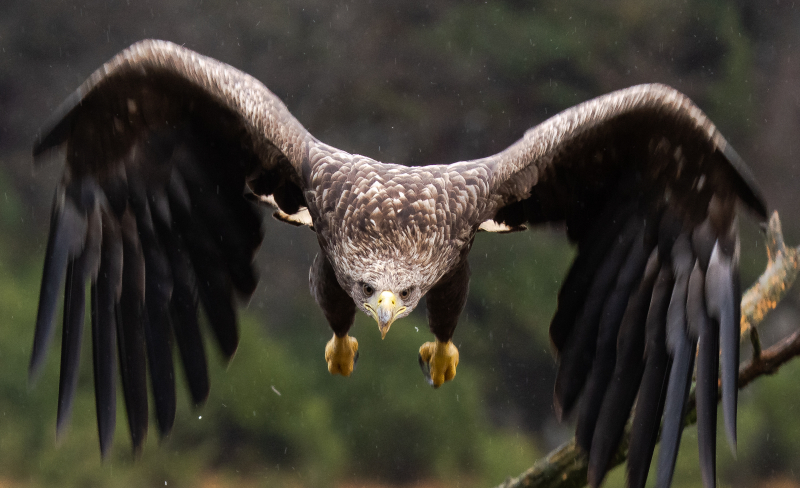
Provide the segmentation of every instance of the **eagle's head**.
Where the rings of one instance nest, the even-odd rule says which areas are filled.
[[[421,274],[416,271],[415,266],[402,265],[402,259],[386,261],[374,261],[372,266],[356,276],[351,277],[348,291],[357,306],[365,313],[375,319],[378,325],[383,338],[394,321],[410,314],[429,287]]]
[[[432,240],[412,235],[400,236],[393,234],[397,239],[376,240],[365,234],[355,232],[332,252],[328,253],[340,284],[353,300],[358,308],[375,319],[384,338],[394,321],[410,314],[415,308],[420,300],[459,259],[459,250],[449,245],[430,245]]]

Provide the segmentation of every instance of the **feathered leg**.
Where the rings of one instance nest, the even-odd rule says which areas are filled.
[[[451,341],[457,324],[458,318],[465,305],[469,287],[470,268],[466,258],[462,257],[461,262],[450,272],[441,279],[427,294],[426,303],[429,326],[436,338],[436,342],[428,342],[422,345],[419,352],[419,363],[429,383],[436,388],[455,377],[459,356],[458,350]]]
[[[326,344],[325,356],[330,374],[349,376],[355,368],[355,364],[358,358],[358,343],[355,338],[348,336],[348,332],[354,321],[356,309],[355,304],[350,296],[342,289],[337,280],[333,268],[325,255],[321,252],[317,254],[310,269],[309,278],[310,289],[317,303],[321,308],[334,334],[331,340]]]

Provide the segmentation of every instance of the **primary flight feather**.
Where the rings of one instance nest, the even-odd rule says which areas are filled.
[[[589,455],[589,482],[595,487],[602,482],[632,411],[633,417],[628,484],[643,487],[664,415],[657,483],[666,487],[671,481],[689,388],[696,366],[700,461],[705,486],[714,486],[717,378],[720,373],[726,434],[735,448],[739,310],[737,203],[742,202],[759,219],[766,219],[766,206],[749,170],[708,119],[687,97],[664,85],[642,85],[618,91],[568,109],[528,131],[519,141],[495,156],[447,165],[412,167],[383,163],[328,146],[309,134],[268,89],[246,73],[168,42],[146,40],[133,45],[102,66],[59,108],[35,142],[34,156],[63,146],[67,164],[54,200],[30,370],[32,378],[38,373],[51,340],[59,287],[65,282],[58,431],[66,424],[75,392],[84,314],[84,285],[89,279],[96,401],[101,453],[108,452],[114,431],[116,383],[120,376],[134,448],[142,447],[148,424],[147,370],[151,381],[158,426],[163,434],[171,429],[176,411],[172,342],[176,342],[194,402],[203,403],[209,387],[205,354],[196,311],[201,303],[221,350],[230,357],[238,345],[235,299],[253,293],[257,280],[253,259],[263,236],[257,202],[271,203],[279,220],[312,226],[321,247],[308,276],[312,293],[334,333],[324,352],[331,374],[351,375],[359,343],[348,334],[358,308],[375,319],[384,337],[393,323],[411,312],[424,295],[434,341],[421,345],[418,358],[428,380],[435,388],[454,377],[460,356],[451,339],[467,297],[469,278],[468,254],[478,230],[510,231],[545,222],[563,222],[579,252],[561,289],[550,332],[559,360],[554,399],[559,417],[578,409],[577,442]]]

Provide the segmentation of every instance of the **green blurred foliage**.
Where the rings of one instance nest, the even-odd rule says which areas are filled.
[[[37,384],[29,386],[26,380],[51,193],[61,167],[53,161],[30,173],[29,143],[49,113],[93,70],[122,47],[147,36],[170,39],[239,67],[265,82],[315,135],[328,143],[386,161],[412,165],[470,159],[501,150],[531,126],[562,109],[608,91],[643,82],[666,82],[691,95],[751,162],[773,205],[781,210],[789,240],[798,227],[795,201],[797,169],[787,164],[770,174],[771,124],[760,122],[776,95],[763,86],[786,86],[769,72],[786,61],[778,41],[791,44],[797,17],[788,7],[761,9],[748,3],[696,0],[675,2],[507,1],[499,2],[415,1],[329,3],[325,1],[257,2],[220,0],[157,2],[88,1],[15,1],[0,4],[0,421],[0,486],[487,486],[519,473],[571,434],[571,426],[556,424],[551,405],[555,367],[547,332],[560,285],[574,252],[557,227],[504,236],[479,234],[470,257],[473,275],[469,300],[455,339],[462,355],[456,380],[435,391],[424,383],[416,361],[418,347],[430,338],[422,309],[396,324],[383,342],[371,318],[359,316],[351,334],[359,339],[361,357],[352,378],[330,377],[322,355],[330,333],[307,291],[307,271],[317,247],[312,233],[268,220],[260,257],[262,284],[241,311],[241,343],[235,358],[225,366],[208,340],[212,388],[205,406],[194,409],[181,383],[177,424],[169,437],[160,440],[154,426],[141,459],[132,460],[121,394],[118,400],[116,443],[108,460],[101,463],[96,435],[90,360],[84,360],[71,425],[63,439],[54,442],[59,355],[53,351]],[[800,394],[793,363],[773,378],[762,379],[742,393],[738,461],[728,454],[720,437],[720,479],[725,485],[752,486],[773,478],[798,483],[800,421],[794,409]],[[698,486],[696,434],[687,428],[673,486]],[[743,237],[743,277],[752,280],[763,267],[763,247],[752,224]],[[606,486],[622,486],[624,469],[613,471]],[[793,126],[776,115],[779,126]]]

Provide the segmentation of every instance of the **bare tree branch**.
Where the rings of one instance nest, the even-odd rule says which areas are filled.
[[[742,388],[762,375],[774,374],[782,365],[800,354],[800,331],[795,332],[770,348],[762,351],[756,327],[770,310],[775,308],[791,286],[800,271],[800,246],[788,249],[785,245],[777,212],[774,212],[769,222],[766,231],[768,263],[764,273],[745,293],[742,300],[741,325],[742,338],[749,337],[753,344],[754,353],[751,359],[739,367],[738,387]],[[516,478],[510,478],[496,488],[536,487],[541,488],[563,488],[584,487],[587,482],[587,457],[576,444],[574,438],[553,451]],[[611,467],[621,464],[626,459],[630,432],[628,425]],[[685,425],[696,423],[695,397],[693,390],[689,397]]]

